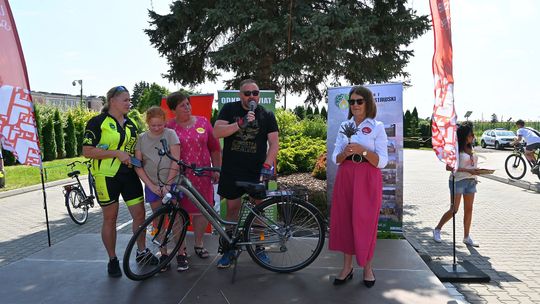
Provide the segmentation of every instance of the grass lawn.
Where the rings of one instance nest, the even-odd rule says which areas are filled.
[[[5,166],[6,178],[6,184],[5,188],[1,188],[0,191],[4,191],[16,189],[32,185],[41,184],[41,179],[39,167],[28,166],[24,165],[16,165],[14,166]],[[76,160],[83,161],[87,159],[83,157],[76,157],[78,158],[63,159],[45,162],[43,163],[45,182],[49,182],[68,178],[67,174],[71,169],[65,165]],[[81,171],[82,176],[87,174],[86,166],[81,165],[77,165],[75,169]]]

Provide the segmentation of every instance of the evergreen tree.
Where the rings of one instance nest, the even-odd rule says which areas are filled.
[[[323,106],[321,110],[321,114],[320,112],[321,117],[323,117],[326,122],[327,118],[327,111],[325,107]]]
[[[411,117],[409,127],[410,128],[409,132],[409,136],[413,137],[417,137],[420,136],[419,123],[418,113],[416,107],[414,107],[413,112],[412,110]]]
[[[76,156],[77,156],[77,141],[76,134],[75,125],[72,114],[70,112],[67,117],[66,126],[64,130],[64,133],[66,137],[65,139],[65,143],[66,157],[68,158],[72,158]]]
[[[341,81],[348,83],[385,82],[398,76],[408,77],[408,73],[404,69],[413,53],[408,47],[414,39],[425,33],[431,26],[428,16],[420,16],[408,5],[406,0],[353,0],[331,1],[320,0],[306,1],[248,0],[244,1],[228,0],[213,1],[177,0],[170,5],[171,12],[161,15],[153,11],[149,12],[151,28],[145,30],[151,43],[168,62],[170,68],[164,75],[168,80],[190,86],[216,80],[222,71],[233,72],[231,79],[226,80],[225,89],[238,88],[240,81],[249,77],[256,79],[261,89],[272,89],[281,94],[287,77],[290,93],[307,93],[306,101],[314,104],[323,98],[320,85],[337,78],[336,85]],[[290,52],[288,52],[289,7],[292,2]]]
[[[55,133],[54,126],[53,117],[49,117],[45,122],[42,129],[43,131],[44,148],[43,155],[44,155],[43,160],[46,161],[50,161],[56,159],[57,153],[55,138]]]
[[[306,118],[312,118],[313,116],[313,108],[312,110],[311,106],[308,105],[308,106],[306,110]]]
[[[58,109],[55,109],[53,119],[55,134],[55,138],[57,155],[56,158],[59,159],[64,158],[66,154],[65,149],[65,144],[63,128],[63,122],[59,112]]]
[[[134,86],[131,96],[131,101],[133,105],[134,108],[138,108],[139,103],[140,99],[143,94],[145,90],[150,88],[150,84],[144,81],[137,82]]]
[[[165,88],[155,83],[152,83],[149,88],[144,90],[141,97],[139,98],[138,107],[137,107],[140,113],[146,112],[146,110],[152,106],[160,106],[162,98],[168,95],[169,91]]]
[[[297,116],[299,120],[303,120],[305,117],[305,109],[304,107],[299,105],[294,108],[294,112],[296,116]]]
[[[319,109],[317,105],[316,107],[315,105],[314,112],[313,114],[317,116],[320,115]]]
[[[407,110],[404,115],[403,123],[404,137],[409,137],[411,136],[409,132],[410,132],[411,116],[412,118],[411,112],[408,110]]]
[[[38,133],[39,146],[41,153],[42,158],[44,149],[43,144],[42,123],[41,110],[41,109],[37,104],[33,104],[34,112],[34,116],[36,124],[36,128]]]

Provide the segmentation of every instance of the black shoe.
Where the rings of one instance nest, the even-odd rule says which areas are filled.
[[[122,275],[122,273],[119,264],[119,260],[116,258],[118,257],[114,257],[109,260],[107,268],[108,272],[108,275],[111,277],[121,277]]]
[[[147,247],[146,249],[145,249],[141,252],[137,249],[136,256],[136,260],[137,264],[142,265],[157,265],[159,264],[159,260],[154,254],[153,255]]]
[[[170,269],[171,267],[170,263],[165,264],[167,265],[162,266],[162,269],[161,267],[160,272],[164,272]],[[166,255],[164,255],[164,254],[160,256],[159,261],[160,264],[170,256]]]
[[[365,286],[369,288],[372,288],[375,284],[376,280],[375,279],[371,281],[366,280],[364,279],[363,281]]]
[[[177,271],[181,272],[189,269],[189,264],[187,258],[187,254],[179,254],[181,255],[177,255]]]
[[[351,269],[349,273],[345,278],[341,279],[339,279],[336,277],[333,282],[333,285],[342,285],[346,283],[347,281],[352,279],[353,277],[353,270],[355,269]]]

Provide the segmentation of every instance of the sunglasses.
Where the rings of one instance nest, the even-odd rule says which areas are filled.
[[[356,103],[358,105],[363,105],[365,101],[363,98],[359,98],[361,99],[349,99],[348,102],[350,106],[352,106]]]
[[[126,87],[124,86],[117,86],[116,88],[115,86],[114,92],[113,90],[112,96],[115,96],[117,93],[126,92],[128,91]]]
[[[252,91],[244,91],[242,92],[244,96],[248,97],[251,96],[258,96],[260,92],[256,90]]]

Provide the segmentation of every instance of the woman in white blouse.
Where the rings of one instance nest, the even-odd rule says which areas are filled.
[[[377,111],[372,92],[367,88],[360,86],[354,86],[349,93],[349,119],[341,124],[340,130],[348,125],[357,131],[349,138],[341,132],[337,136],[332,159],[339,166],[333,190],[332,200],[329,245],[330,250],[340,251],[344,253],[344,261],[342,270],[334,280],[334,285],[340,285],[345,283],[353,277],[353,255],[358,264],[364,268],[363,275],[364,284],[370,288],[375,284],[375,278],[372,268],[372,260],[377,238],[377,231],[379,215],[382,202],[382,175],[380,169],[385,167],[388,161],[387,148],[387,138],[383,123],[374,119]]]

